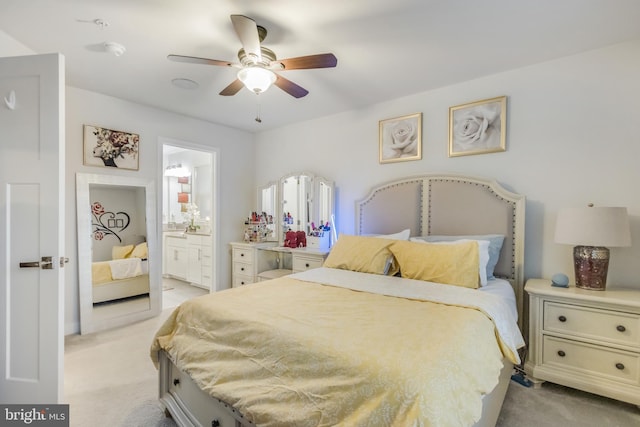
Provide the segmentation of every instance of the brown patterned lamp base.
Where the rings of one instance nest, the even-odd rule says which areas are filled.
[[[609,249],[605,247],[587,246],[575,246],[573,254],[574,258],[574,265],[576,281],[576,287],[589,290],[605,290],[608,270],[609,258]]]

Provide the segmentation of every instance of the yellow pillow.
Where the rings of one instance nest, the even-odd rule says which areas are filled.
[[[127,258],[134,248],[134,245],[128,245],[124,246],[113,246],[112,249],[112,259],[122,259]]]
[[[474,241],[465,242],[452,245],[442,245],[404,241],[395,241],[389,248],[395,257],[399,266],[402,277],[472,288],[478,288],[478,279],[479,263],[478,244]]]
[[[384,274],[389,267],[388,263],[393,259],[391,253],[388,248],[395,240],[373,237],[346,235],[341,234],[322,266],[327,267],[369,273],[380,274]],[[396,273],[398,269],[395,264],[387,274],[392,275]]]
[[[136,245],[132,252],[126,257],[130,258],[139,258],[144,259],[148,258],[148,249],[147,242],[143,242],[137,245]]]

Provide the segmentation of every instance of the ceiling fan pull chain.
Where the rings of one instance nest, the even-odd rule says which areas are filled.
[[[258,93],[256,93],[257,98],[258,96],[257,109],[257,114],[255,120],[256,122],[261,123],[262,121],[260,117],[260,94]]]

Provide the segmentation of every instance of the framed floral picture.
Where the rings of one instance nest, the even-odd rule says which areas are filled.
[[[379,121],[379,159],[380,163],[385,163],[416,160],[422,159],[422,137],[421,133],[422,127],[422,113],[417,113],[409,115]]]
[[[84,157],[83,164],[89,166],[112,167],[123,169],[139,170],[139,135],[90,125],[84,125]]]
[[[506,116],[507,96],[502,96],[456,106],[449,108],[449,157],[506,151]]]

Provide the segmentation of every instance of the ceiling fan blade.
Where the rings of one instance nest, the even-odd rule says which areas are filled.
[[[234,81],[221,91],[219,94],[223,96],[232,96],[239,92],[244,86],[244,84],[238,79]]]
[[[278,87],[292,96],[296,98],[301,98],[305,96],[309,93],[307,90],[287,79],[277,74],[277,78],[274,85]]]
[[[179,62],[199,64],[221,66],[232,66],[233,64],[228,61],[223,61],[212,59],[193,57],[189,56],[177,55],[172,54],[167,56],[168,59],[172,61]]]
[[[336,67],[337,63],[337,58],[331,52],[326,54],[321,54],[298,57],[273,61],[275,63],[279,63],[284,66],[284,70],[303,69],[326,68]]]
[[[257,25],[252,19],[242,15],[231,15],[231,20],[237,35],[241,42],[244,50],[247,55],[255,57],[257,62],[262,61],[259,35]]]

